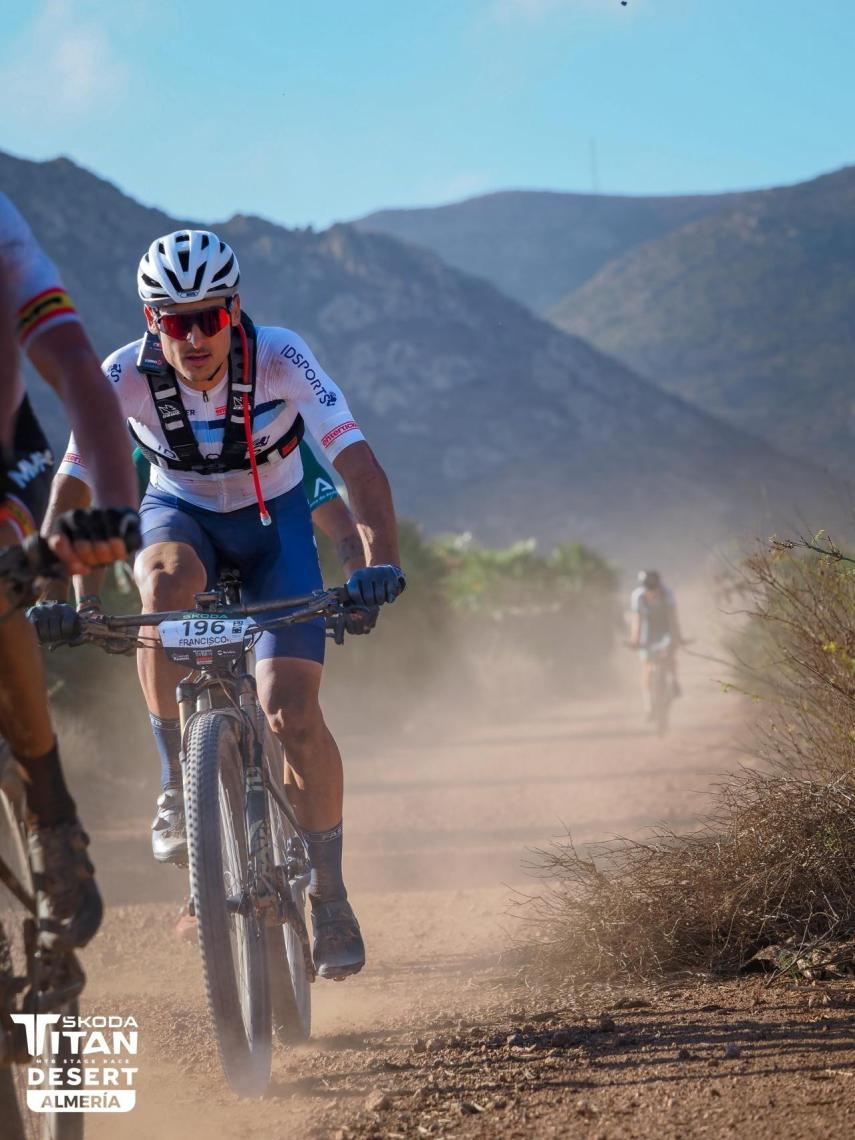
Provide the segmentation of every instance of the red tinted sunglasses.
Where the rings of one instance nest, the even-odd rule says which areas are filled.
[[[231,319],[230,312],[231,298],[227,298],[226,307],[209,308],[169,314],[154,314],[155,321],[160,329],[173,339],[186,340],[194,327],[198,327],[203,336],[210,337],[229,326]]]

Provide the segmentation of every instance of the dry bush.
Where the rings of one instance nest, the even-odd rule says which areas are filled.
[[[762,772],[744,770],[713,790],[713,812],[688,836],[661,829],[645,841],[618,840],[581,855],[569,840],[535,853],[535,867],[547,877],[547,889],[534,903],[546,957],[565,977],[650,977],[683,970],[735,972],[763,947],[785,944],[798,950],[855,934],[855,576],[852,565],[835,550],[773,548],[747,559],[731,589],[747,619],[735,670],[742,684],[763,692],[766,714],[757,726],[756,754],[766,762]]]

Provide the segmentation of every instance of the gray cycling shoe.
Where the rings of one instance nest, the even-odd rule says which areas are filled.
[[[86,945],[98,930],[103,916],[102,898],[94,879],[94,868],[87,854],[89,839],[79,821],[32,829],[28,836],[28,846],[37,906],[38,944],[47,950],[68,950]]]
[[[314,934],[313,955],[316,971],[320,977],[335,980],[341,980],[360,971],[365,963],[365,950],[360,928],[350,904],[346,899],[324,902],[319,902],[312,899],[312,921]]]
[[[180,790],[169,788],[160,794],[157,800],[157,810],[152,823],[152,849],[154,857],[159,862],[186,865],[188,859],[183,795]]]

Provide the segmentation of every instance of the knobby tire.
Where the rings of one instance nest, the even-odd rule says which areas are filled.
[[[213,710],[196,714],[189,725],[186,739],[185,804],[191,889],[198,926],[198,939],[209,1006],[213,1020],[221,1062],[232,1090],[245,1097],[262,1096],[268,1087],[271,1061],[271,1018],[266,957],[266,930],[250,907],[242,915],[229,911],[227,897],[243,893],[249,887],[244,778],[240,749],[240,725],[234,716]]]

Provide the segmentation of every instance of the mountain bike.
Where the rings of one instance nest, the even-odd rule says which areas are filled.
[[[28,1050],[25,1026],[12,1020],[14,1014],[53,1014],[77,1016],[79,999],[86,977],[74,952],[48,951],[37,944],[36,907],[27,844],[24,785],[21,772],[4,741],[0,741],[0,1135],[5,1140],[82,1140],[85,1120],[82,1112],[32,1111],[28,1103],[27,1091],[78,1094],[81,1086],[68,1082],[69,1069],[83,1066],[66,1036],[61,1034],[57,1052],[50,1053],[52,1036],[45,1036],[47,1052],[34,1059]],[[54,576],[58,564],[42,542],[29,540],[23,547],[11,547],[0,551],[0,577],[5,583],[10,607],[21,608],[32,600],[33,585],[37,578]],[[59,1077],[38,1087],[30,1084],[29,1070],[41,1070],[44,1079],[52,1068]]]
[[[310,992],[315,973],[305,916],[309,869],[308,853],[286,793],[283,749],[269,728],[256,694],[253,647],[262,631],[322,616],[338,644],[344,640],[347,605],[345,588],[319,591],[307,596],[243,605],[237,574],[227,570],[213,590],[195,595],[195,609],[144,614],[81,616],[81,635],[74,643],[92,642],[111,652],[131,652],[140,647],[156,648],[190,671],[177,687],[182,743],[182,760],[192,915],[196,918],[203,973],[222,1066],[232,1089],[242,1096],[262,1096],[269,1085],[273,1030],[285,1045],[308,1038],[311,1026]],[[254,615],[288,610],[274,619],[254,620]],[[146,636],[145,629],[157,629],[158,637]]]

